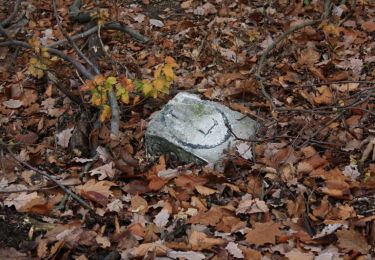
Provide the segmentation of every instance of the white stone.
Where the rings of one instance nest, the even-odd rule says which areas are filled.
[[[196,95],[182,92],[169,101],[162,110],[152,117],[145,135],[145,140],[147,151],[152,155],[169,154],[173,159],[177,159],[185,162],[206,163],[214,163],[218,161],[228,149],[233,148],[237,141],[237,138],[244,139],[249,139],[254,135],[258,124],[253,120],[238,112],[234,111],[223,105],[215,102],[202,100]]]

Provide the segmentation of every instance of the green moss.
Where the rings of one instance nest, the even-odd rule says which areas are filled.
[[[200,117],[206,115],[212,114],[212,109],[211,109],[203,104],[199,103],[195,104],[194,103],[191,107],[192,112],[197,116]]]

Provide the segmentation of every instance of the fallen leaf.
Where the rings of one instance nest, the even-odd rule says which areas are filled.
[[[93,169],[89,172],[91,176],[98,175],[99,175],[98,180],[102,180],[108,177],[111,179],[115,176],[115,170],[114,163],[112,162],[110,162],[106,164]]]
[[[9,207],[14,206],[15,206],[16,210],[20,212],[27,212],[33,207],[39,205],[44,205],[46,202],[46,200],[36,192],[33,192],[28,194],[24,192],[17,194],[13,194],[4,200],[4,205]]]
[[[202,185],[196,185],[195,188],[198,192],[200,194],[204,196],[208,196],[218,192],[217,190],[206,187]]]
[[[246,241],[252,244],[259,246],[269,243],[271,244],[275,244],[276,242],[276,237],[280,236],[283,234],[280,230],[280,224],[272,221],[268,222],[262,223],[255,223],[254,228],[255,229],[250,230],[246,235]]]
[[[115,212],[120,213],[122,211],[124,206],[123,205],[122,201],[118,199],[114,199],[113,201],[107,204],[107,209],[111,212]]]
[[[193,230],[189,238],[189,245],[190,243],[192,249],[195,250],[201,250],[210,249],[214,246],[218,245],[222,245],[226,242],[223,239],[219,238],[212,238],[208,237],[205,233],[194,230]]]
[[[23,104],[23,102],[19,100],[12,99],[8,99],[10,100],[3,101],[3,105],[9,108],[14,109],[21,107]]]
[[[135,248],[131,251],[131,255],[134,257],[143,257],[149,252],[151,252],[157,256],[162,256],[167,254],[168,250],[168,248],[164,245],[163,245],[161,241],[155,241],[157,242],[149,243],[144,243]]]
[[[70,139],[72,135],[73,129],[75,128],[69,128],[67,129],[66,129],[57,134],[56,135],[56,136],[58,140],[58,145],[59,145],[64,148],[67,148],[69,144]]]
[[[182,9],[187,9],[191,7],[193,0],[190,0],[182,2],[180,6],[181,6]]]
[[[366,31],[371,33],[374,32],[375,32],[375,22],[373,21],[365,21],[367,22],[362,22],[361,25],[362,29]]]
[[[194,10],[194,14],[196,15],[205,16],[210,14],[214,14],[217,13],[217,10],[214,5],[210,3],[206,3],[205,5],[199,6]]]
[[[314,258],[314,254],[310,252],[305,253],[300,251],[299,249],[295,248],[285,254],[286,257],[290,260],[298,260],[302,259],[307,260],[313,260]]]
[[[242,258],[240,259],[244,258],[244,256],[241,249],[239,248],[237,243],[231,242],[229,242],[225,248],[229,253],[230,254],[234,257],[237,258]]]
[[[160,228],[164,228],[167,224],[169,220],[170,214],[167,209],[162,209],[155,217],[154,221],[153,221],[156,225],[156,226]]]
[[[242,142],[236,145],[237,151],[240,155],[242,157],[247,160],[251,160],[253,158],[251,146],[247,143],[246,142]]]
[[[236,214],[247,214],[260,213],[264,213],[269,211],[268,207],[265,202],[260,200],[257,198],[253,199],[245,199],[241,200],[236,210]]]
[[[111,246],[111,244],[108,238],[109,237],[105,237],[103,236],[97,235],[95,239],[98,244],[99,244],[101,248],[107,248]]]
[[[136,195],[132,197],[131,202],[131,206],[129,209],[131,212],[136,213],[144,214],[147,212],[148,208],[148,204],[146,200],[140,196],[138,195]]]
[[[29,132],[29,133],[21,135],[17,135],[15,138],[17,141],[26,144],[35,144],[39,137],[36,133],[32,132]]]
[[[91,179],[83,185],[80,185],[76,187],[76,188],[81,195],[87,199],[96,202],[105,207],[106,207],[108,202],[108,198],[113,195],[112,191],[110,191],[111,186],[115,186],[117,185],[113,183],[108,181],[101,181],[97,182],[93,179]]]
[[[338,242],[338,246],[348,251],[352,251],[361,253],[362,254],[367,254],[371,248],[368,244],[367,240],[366,239],[363,235],[352,229],[348,230],[342,229],[344,230],[341,230],[337,231]]]
[[[332,84],[331,87],[336,90],[343,93],[348,93],[352,91],[357,90],[359,86],[359,83],[346,83],[342,84]]]
[[[155,26],[156,27],[160,27],[158,28],[164,27],[164,23],[162,21],[155,19],[150,19],[150,21],[149,21],[151,25]]]
[[[178,259],[195,260],[201,260],[206,259],[206,256],[203,254],[198,252],[190,251],[178,251],[170,250],[172,251],[168,251],[167,256],[173,259]]]
[[[331,90],[326,86],[322,86],[318,88],[318,90],[319,94],[315,97],[313,99],[316,104],[319,105],[323,104],[328,105],[332,104],[333,100],[333,96]]]

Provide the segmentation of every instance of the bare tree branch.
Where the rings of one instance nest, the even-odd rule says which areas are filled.
[[[128,34],[138,41],[144,43],[148,42],[150,39],[128,26],[115,22],[104,24],[101,28],[105,30],[115,30],[123,32]],[[98,30],[98,26],[94,26],[86,31],[70,37],[73,40],[81,39],[86,37],[97,32]],[[68,43],[68,39],[64,39],[56,42],[54,42],[45,46],[46,47],[52,48],[53,47],[62,46]]]
[[[0,22],[0,25],[3,27],[7,27],[8,24],[14,19],[18,12],[19,7],[21,2],[21,0],[17,0],[15,3],[13,11],[6,19]]]
[[[93,79],[94,75],[86,69],[83,65],[73,58],[56,49],[51,48],[47,48],[47,51],[50,53],[60,57],[61,58],[71,63],[82,75],[88,79]],[[20,41],[15,40],[11,40],[11,41],[0,42],[0,47],[3,46],[17,46],[22,47],[27,49],[31,49],[31,46],[27,43]]]
[[[94,211],[92,207],[80,197],[71,190],[47,173],[36,168],[26,162],[24,162],[18,159],[8,146],[1,142],[0,145],[4,147],[9,153],[11,157],[24,167],[25,167],[36,172],[37,173],[53,182],[59,187],[67,194],[69,195],[84,207],[90,210],[90,211]]]
[[[78,47],[75,43],[70,37],[67,33],[62,26],[58,16],[57,8],[55,0],[52,0],[52,5],[56,21],[58,26],[60,30],[64,36],[68,41],[74,49],[79,56],[80,57],[92,68],[95,73],[96,74],[100,74],[100,72],[99,70],[86,56]]]
[[[332,4],[330,0],[325,0],[325,7],[324,12],[321,17],[317,20],[308,21],[290,28],[278,37],[263,53],[257,65],[257,68],[255,74],[256,79],[257,79],[261,89],[262,93],[265,97],[270,103],[272,107],[272,110],[277,110],[272,98],[267,92],[264,85],[264,78],[261,77],[263,67],[264,67],[266,59],[270,53],[277,45],[277,44],[281,42],[288,37],[288,36],[296,31],[301,29],[321,22],[329,16],[331,8],[332,8]]]

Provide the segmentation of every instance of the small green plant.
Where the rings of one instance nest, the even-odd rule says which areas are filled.
[[[114,90],[118,100],[125,104],[130,104],[130,93],[134,94],[135,96],[133,103],[135,103],[139,100],[141,92],[146,97],[150,96],[156,98],[161,94],[168,94],[171,85],[175,77],[173,69],[178,66],[176,62],[173,58],[168,56],[165,60],[165,63],[158,66],[154,72],[154,76],[152,80],[145,79],[141,80],[138,79],[134,80],[129,79],[123,75],[118,77],[98,75],[92,80],[86,80],[84,85],[81,87],[81,91],[90,91],[91,95],[91,104],[101,108],[100,121],[103,122],[107,120],[111,117],[111,111],[107,95],[110,90]]]

